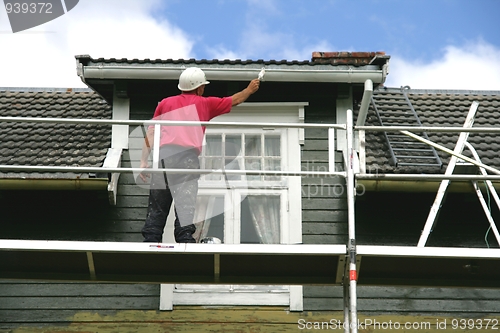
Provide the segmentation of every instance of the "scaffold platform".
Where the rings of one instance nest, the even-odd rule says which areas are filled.
[[[341,283],[343,274],[346,251],[346,245],[266,244],[187,244],[111,242],[46,241],[30,240],[3,240],[0,244],[0,279],[14,279],[130,283],[176,283],[219,284],[313,284],[332,285]]]

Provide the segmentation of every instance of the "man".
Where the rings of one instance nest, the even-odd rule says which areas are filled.
[[[170,174],[153,173],[151,177],[149,201],[146,220],[142,232],[145,242],[161,242],[166,220],[173,200],[175,200],[175,213],[174,235],[177,243],[195,243],[193,236],[197,228],[193,224],[198,188],[199,174],[184,174],[180,173]],[[246,88],[231,96],[222,98],[214,97],[202,97],[206,84],[209,84],[203,71],[195,66],[182,71],[179,80],[178,88],[182,94],[163,99],[156,108],[153,119],[158,120],[199,121],[208,121],[219,115],[229,113],[232,107],[244,102],[259,89],[259,79],[252,80]],[[201,152],[205,126],[162,126],[160,141],[160,168],[181,169],[199,169],[199,162],[198,157]],[[141,168],[148,168],[148,157],[152,148],[154,133],[154,126],[149,126],[143,147],[141,162]],[[144,182],[150,175],[146,173],[141,173],[140,177]]]

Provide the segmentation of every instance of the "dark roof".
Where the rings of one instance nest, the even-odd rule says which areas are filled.
[[[82,124],[28,123],[0,122],[0,165],[28,165],[55,166],[98,167],[102,165],[111,142],[111,132],[109,126]],[[98,94],[89,89],[49,89],[27,88],[0,88],[0,116],[5,117],[75,118],[84,119],[111,119],[111,108]],[[88,178],[89,174],[57,173],[50,174],[5,172],[0,174],[0,178],[70,178]]]
[[[360,66],[385,64],[391,56],[387,56],[384,52],[313,52],[311,60],[268,60],[258,59],[259,60],[224,59],[148,59],[107,58],[93,58],[88,55],[77,55],[76,59],[85,65],[100,63],[109,64],[177,64],[181,65],[185,64],[198,65],[263,65],[267,66],[272,65],[303,65],[301,66],[330,65],[336,66],[343,65],[347,65]]]
[[[311,80],[315,72],[331,72],[337,74],[347,83],[352,83],[366,75],[370,75],[376,84],[384,82],[386,76],[390,57],[383,52],[313,52],[310,60],[282,60],[200,59],[158,59],[94,58],[89,55],[76,55],[77,65],[77,73],[86,84],[101,95],[109,104],[113,105],[113,94],[117,85],[124,94],[128,93],[130,89],[134,89],[135,94],[149,94],[150,90],[168,81],[177,81],[182,70],[187,67],[196,66],[207,70],[207,75],[211,81],[223,80],[246,81],[263,68],[267,69],[266,80],[270,80],[293,82],[297,84]],[[361,85],[365,79],[356,83]],[[292,75],[296,80],[289,80]],[[223,75],[222,70],[228,70]],[[286,71],[286,75],[280,71]],[[209,70],[213,74],[208,74]]]
[[[477,101],[479,105],[473,127],[500,127],[500,91],[457,91],[435,90],[419,90],[405,89],[409,99],[415,110],[423,126],[462,127],[473,101]],[[366,156],[367,172],[390,173],[444,173],[450,158],[450,154],[437,150],[443,164],[442,168],[436,167],[391,166],[391,156],[382,132],[374,132],[366,131]],[[468,140],[477,151],[483,163],[496,168],[500,169],[500,135],[493,133],[470,133]],[[386,109],[398,107],[394,101],[402,95],[402,90],[397,88],[387,88],[383,87],[374,91],[374,96],[377,100],[377,109]],[[453,150],[458,139],[459,133],[444,133],[428,132],[429,140]],[[370,106],[365,125],[380,125],[372,104]],[[466,147],[463,154],[472,158],[472,155]]]

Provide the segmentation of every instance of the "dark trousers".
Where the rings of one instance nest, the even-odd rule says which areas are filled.
[[[176,216],[174,233],[177,242],[181,242],[186,241],[181,238],[185,235],[192,239],[191,235],[195,230],[193,223],[197,199],[199,174],[176,174],[152,173],[151,178],[150,191],[147,215],[144,227],[142,228],[142,232],[145,242],[161,242],[164,228],[173,201],[175,200],[175,212]],[[197,150],[173,145],[167,145],[160,148],[160,167],[174,169],[199,169],[199,162]],[[189,233],[181,232],[182,229],[189,230]]]

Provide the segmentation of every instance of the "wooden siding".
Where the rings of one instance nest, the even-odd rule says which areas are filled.
[[[71,318],[82,312],[90,312],[102,315],[106,315],[125,310],[156,310],[159,305],[159,286],[142,284],[98,284],[72,283],[51,283],[7,281],[0,284],[0,328],[12,328],[26,325],[30,326],[37,325],[66,325],[72,322]]]
[[[308,176],[302,178],[302,209],[303,231],[303,244],[347,244],[347,206],[345,188],[345,179],[341,177],[322,177]],[[302,171],[328,171],[328,134],[326,129],[305,129],[305,143],[302,149]],[[306,113],[306,122],[336,123],[331,117],[308,116],[309,108]],[[336,161],[335,170],[343,170],[341,152],[336,152],[335,161]]]
[[[303,244],[347,244],[347,203],[345,189],[345,179],[341,177],[311,177],[302,177],[302,198]],[[328,171],[328,131],[324,129],[305,129],[305,142],[302,149],[302,170],[309,171]],[[342,287],[313,286],[303,286],[303,305],[305,311],[321,311],[328,310],[339,311],[343,310]],[[312,123],[336,123],[335,112],[320,112],[325,106],[317,109],[313,107],[307,108],[305,122]],[[341,152],[336,152],[335,159],[335,170],[343,170]],[[339,290],[340,294],[331,292]],[[332,105],[332,111],[336,106]]]
[[[116,311],[107,313],[90,311],[82,311],[75,315],[68,313],[65,321],[57,324],[23,324],[11,329],[0,326],[0,333],[88,333],[92,332],[107,333],[149,333],[172,332],[222,332],[253,333],[257,332],[266,333],[314,331],[343,331],[341,326],[343,316],[342,312],[316,312],[290,313],[281,308],[267,307],[252,308],[246,307],[203,308],[199,307],[179,307],[172,311],[167,312],[149,311]],[[358,329],[360,333],[379,331],[399,331],[408,332],[412,331],[433,332],[475,332],[494,331],[499,329],[498,317],[469,314],[466,320],[477,325],[475,329],[460,327],[460,318],[452,316],[442,316],[431,314],[426,314],[415,316],[406,314],[396,315],[369,315],[359,314],[358,319]],[[392,330],[388,327],[400,327]],[[485,329],[488,322],[490,329]],[[409,325],[408,329],[404,329],[405,325]],[[481,323],[483,328],[478,328]],[[40,319],[44,318],[42,313]]]
[[[498,316],[500,309],[498,302],[500,291],[495,289],[436,288],[408,287],[358,286],[358,310],[362,315],[371,316],[384,314],[422,316],[427,315],[465,317]],[[343,302],[342,296],[343,292],[342,287],[329,286],[307,288],[307,298],[305,298],[304,308],[308,307],[308,311],[337,311],[342,308]]]
[[[134,185],[133,176],[124,174],[121,178],[116,206],[109,206],[106,192],[70,191],[66,192],[48,191],[1,191],[2,218],[0,222],[0,230],[3,238],[20,239],[44,239],[85,241],[124,241],[139,242],[143,240],[140,231],[144,221],[148,190]],[[25,332],[34,331],[36,327],[68,325],[74,322],[74,317],[86,313],[101,316],[113,315],[118,311],[134,310],[150,311],[159,309],[159,285],[147,284],[111,284],[65,283],[10,281],[0,281],[0,332],[20,329],[27,326]],[[126,154],[124,154],[124,164],[128,163]]]

